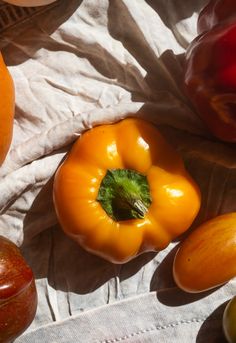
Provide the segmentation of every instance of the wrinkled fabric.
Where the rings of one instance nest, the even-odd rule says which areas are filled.
[[[140,117],[155,124],[166,138],[181,154],[190,173],[199,185],[202,193],[202,206],[191,230],[202,222],[218,214],[235,211],[236,181],[234,148],[213,138],[195,113],[182,88],[183,60],[185,51],[189,43],[196,35],[196,24],[198,13],[207,1],[201,0],[186,1],[182,0],[158,1],[146,0],[61,0],[51,5],[35,9],[17,10],[11,5],[0,4],[0,47],[15,83],[16,93],[16,108],[13,139],[10,151],[0,171],[0,233],[15,242],[20,248],[35,274],[39,301],[36,317],[30,327],[16,342],[22,343],[34,342],[51,343],[95,342],[99,343],[118,342],[223,342],[221,323],[221,318],[226,301],[234,294],[235,280],[216,290],[198,295],[185,294],[176,287],[172,277],[172,263],[178,240],[170,244],[163,252],[143,254],[125,265],[115,265],[86,252],[64,234],[58,224],[53,205],[52,195],[53,175],[75,140],[87,129],[103,123],[112,123],[128,116]],[[9,22],[4,22],[1,13],[15,12],[15,16],[8,16]]]

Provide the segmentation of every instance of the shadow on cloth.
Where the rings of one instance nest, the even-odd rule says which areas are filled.
[[[152,277],[150,285],[150,291],[156,291],[157,299],[162,303],[168,306],[180,306],[197,301],[208,296],[217,289],[215,289],[200,293],[188,293],[181,290],[175,283],[173,276],[173,265],[174,257],[178,248],[177,244],[163,260],[158,267]]]
[[[166,3],[166,1],[164,0],[157,1],[153,0],[145,0],[158,14],[161,18],[167,27],[168,26],[170,29],[172,25],[174,25],[182,20],[183,20],[192,16],[194,12],[199,12],[208,2],[208,0],[197,0],[193,2],[187,2],[183,0],[172,0],[168,1],[169,10],[168,11],[164,11]]]
[[[79,37],[70,36],[62,30],[60,33],[60,40],[49,35],[80,6],[82,0],[74,0],[70,2],[70,7],[66,6],[66,1],[59,1],[59,7],[56,13],[64,13],[57,18],[53,10],[46,15],[37,25],[32,26],[29,37],[22,35],[15,40],[13,44],[6,46],[3,51],[7,66],[17,65],[30,58],[34,58],[34,54],[40,49],[43,48],[48,51],[66,51],[80,58],[84,58],[102,75],[98,79],[110,85],[118,86],[127,91],[131,94],[132,101],[155,104],[160,110],[160,116],[165,117],[171,112],[172,113],[178,108],[182,108],[190,109],[191,105],[185,96],[181,86],[183,74],[183,54],[177,55],[171,50],[166,50],[158,57],[147,41],[143,33],[131,15],[125,4],[121,1],[113,0],[109,2],[108,11],[108,29],[111,36],[122,44],[146,72],[146,76],[144,76],[135,64],[123,63],[116,58],[104,47],[96,42],[87,41]],[[16,110],[16,118],[21,115],[19,109]],[[117,13],[123,13],[119,17]],[[166,104],[169,104],[169,108],[166,108]],[[79,71],[82,75],[84,71]],[[89,77],[96,77],[92,75]]]
[[[52,40],[50,36],[57,28],[69,19],[78,8],[82,2],[82,0],[59,0],[54,4],[49,6],[49,9],[45,8],[45,12],[39,14],[32,18],[26,19],[20,24],[8,31],[5,35],[3,32],[0,36],[0,45],[6,64],[9,66],[19,65],[30,58],[40,49],[49,45]],[[31,53],[28,55],[27,49]]]
[[[147,4],[153,8],[157,13],[165,24],[172,32],[175,37],[177,42],[183,47],[186,48],[188,44],[186,40],[181,34],[181,32],[175,27],[178,23],[186,19],[191,17],[195,12],[198,13],[208,2],[208,0],[200,0],[192,2],[190,1],[187,2],[183,0],[172,0],[168,1],[168,12],[165,6],[166,1],[164,0],[157,1],[153,0],[146,0]]]
[[[162,99],[165,92],[169,92],[178,97],[183,99],[182,95],[177,86],[176,81],[182,78],[182,60],[183,56],[176,57],[172,50],[167,50],[159,59],[150,46],[125,4],[121,1],[117,0],[113,0],[109,1],[108,16],[108,29],[112,37],[121,42],[124,46],[147,73],[145,80],[149,88],[150,92],[144,100],[155,101]],[[117,16],[117,13],[122,13],[122,16]],[[171,76],[175,74],[175,79]],[[137,98],[133,98],[134,102]]]
[[[196,339],[196,343],[205,343],[206,341],[206,337],[209,337],[209,332],[211,333],[210,338],[211,336],[211,342],[218,343],[227,343],[227,342],[224,336],[222,326],[222,319],[224,310],[227,303],[227,300],[226,302],[222,304],[212,312],[209,316],[203,323],[197,335]]]
[[[212,290],[200,293],[193,294],[185,292],[178,288],[175,283],[173,277],[172,272],[173,260],[178,246],[176,246],[166,257],[159,266],[153,276],[150,289],[152,291],[156,291],[156,294],[158,301],[168,306],[177,307],[196,302],[203,298],[208,297],[212,293],[216,291],[219,287]],[[227,302],[219,306],[203,323],[200,328],[196,338],[196,343],[206,343],[206,337],[209,337],[209,331],[210,333],[210,341],[216,343],[226,343],[223,333],[222,328],[222,320],[223,312]]]

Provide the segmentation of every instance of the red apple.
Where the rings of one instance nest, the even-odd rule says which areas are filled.
[[[12,242],[0,235],[0,343],[8,343],[17,338],[22,333],[23,333],[33,320],[36,312],[37,304],[37,295],[34,276],[32,271],[26,262],[17,246]]]

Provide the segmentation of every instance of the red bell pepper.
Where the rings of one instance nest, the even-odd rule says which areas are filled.
[[[184,82],[187,94],[195,107],[198,113],[213,134],[220,139],[230,142],[236,142],[236,20],[230,23],[226,20],[197,37],[189,46],[186,53],[186,65],[184,77]],[[207,24],[213,25],[213,18]],[[225,0],[223,2],[232,3],[234,2]],[[219,5],[222,1],[214,1]],[[205,9],[205,18],[207,18],[207,13]],[[209,6],[214,3],[210,2]]]
[[[198,32],[199,34],[212,29],[214,26],[223,23],[224,21],[231,22],[235,22],[236,20],[236,1],[234,0],[210,0],[208,4],[203,8],[199,15],[198,20],[197,26]]]

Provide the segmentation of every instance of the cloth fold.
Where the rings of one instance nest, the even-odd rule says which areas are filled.
[[[78,343],[90,342],[99,343],[108,343],[125,342],[129,343],[180,342],[187,343],[192,342],[203,343],[209,340],[211,342],[224,342],[224,338],[221,326],[221,322],[222,310],[225,305],[220,290],[217,295],[213,293],[208,299],[205,304],[192,311],[192,306],[189,304],[184,304],[180,307],[170,307],[166,304],[158,303],[156,299],[158,295],[154,292],[124,300],[114,305],[107,305],[70,318],[71,319],[59,322],[55,322],[44,327],[34,330],[18,339],[16,343],[29,343],[33,342],[37,343],[43,341],[47,342]],[[170,312],[168,318],[163,319],[163,315],[166,311]],[[175,296],[181,298],[182,294],[177,291]],[[169,302],[171,302],[171,296],[172,290],[169,291]],[[216,309],[212,306],[212,302],[216,305]],[[210,311],[214,309],[213,313]]]

